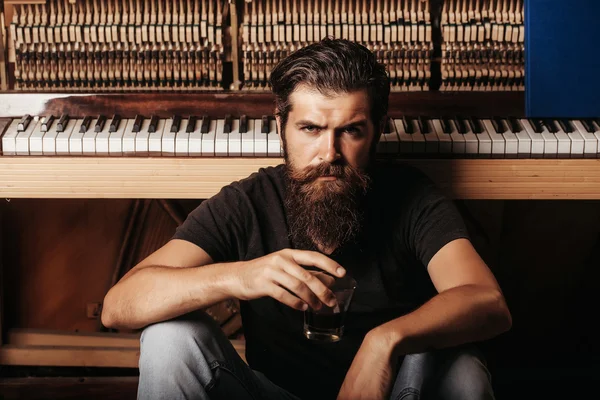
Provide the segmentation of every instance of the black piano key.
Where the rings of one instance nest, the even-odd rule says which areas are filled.
[[[209,132],[210,124],[210,117],[206,115],[202,117],[201,126],[201,133],[207,133]]]
[[[62,132],[65,130],[69,120],[69,118],[67,114],[63,114],[59,120],[57,124],[57,132]]]
[[[477,118],[470,118],[470,116],[467,120],[471,128],[472,132],[476,134],[479,134],[483,133],[483,127],[481,121]]]
[[[510,128],[512,133],[524,131],[523,130],[523,127],[519,120],[517,118],[513,117],[509,117],[508,119]]]
[[[239,128],[240,133],[247,133],[248,129],[248,125],[247,116],[245,115],[241,115],[240,119],[240,123]]]
[[[507,128],[503,119],[499,117],[494,117],[491,121],[493,126],[497,133],[501,133],[499,134],[506,132]]]
[[[544,124],[547,128],[549,132],[554,133],[558,132],[558,128],[552,119],[544,119],[543,122]]]
[[[450,123],[450,119],[446,117],[442,117],[441,120],[442,129],[444,133],[449,134],[452,132],[452,128]]]
[[[83,119],[79,132],[82,133],[86,133],[88,130],[91,123],[92,118],[91,116],[87,116]]]
[[[597,126],[600,128],[600,118],[596,118],[595,121]]]
[[[543,125],[540,119],[530,118],[529,121],[535,133],[541,133],[544,129]]]
[[[41,129],[42,132],[47,132],[51,127],[55,119],[56,118],[52,115],[49,115],[42,124]]]
[[[454,121],[458,132],[462,134],[466,134],[467,133],[467,129],[464,120],[464,118],[459,116],[460,117],[455,118]]]
[[[415,132],[414,127],[412,123],[412,119],[408,118],[410,117],[403,116],[402,119],[403,126],[406,133],[411,134],[412,134]]]
[[[562,129],[565,133],[570,133],[574,132],[574,128],[572,124],[569,120],[565,119],[560,119],[559,118],[558,123]]]
[[[269,117],[267,116],[262,116],[262,122],[261,133],[263,133],[268,134],[270,130]]]
[[[134,124],[132,130],[133,133],[139,133],[141,129],[142,125],[144,119],[142,115],[136,115],[134,122]]]
[[[596,132],[595,131],[595,128],[592,119],[582,119],[581,122],[587,132],[592,133]]]
[[[155,133],[156,131],[159,120],[159,117],[155,115],[154,114],[151,118],[148,129],[149,134],[150,133]]]
[[[179,131],[182,118],[178,115],[174,115],[172,119],[173,120],[170,131],[172,133],[176,133]]]
[[[118,130],[120,122],[121,122],[121,116],[117,114],[115,114],[110,124],[109,132],[115,132]]]
[[[102,115],[100,115],[95,125],[95,127],[94,129],[96,133],[101,132],[103,129],[107,119],[106,116]]]
[[[197,122],[197,117],[195,116],[190,116],[188,119],[188,121],[186,129],[186,133],[192,133],[195,129]]]
[[[224,124],[223,133],[228,134],[231,132],[232,124],[232,116],[229,114],[228,113],[225,117]]]
[[[19,131],[25,131],[30,123],[32,119],[31,115],[27,114],[25,115],[24,115],[18,124],[17,129]]]
[[[421,133],[425,134],[426,133],[430,133],[431,131],[429,118],[424,116],[420,116],[418,119],[419,127],[421,131]]]

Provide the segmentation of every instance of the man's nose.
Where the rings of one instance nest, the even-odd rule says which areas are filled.
[[[332,163],[341,157],[339,150],[339,139],[335,133],[336,132],[328,132],[322,135],[320,146],[320,161]]]

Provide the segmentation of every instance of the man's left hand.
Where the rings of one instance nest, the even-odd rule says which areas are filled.
[[[370,400],[380,400],[387,399],[393,384],[393,376],[394,372],[393,355],[392,347],[387,339],[383,335],[379,335],[372,330],[365,338],[362,344],[354,358],[350,368],[346,375],[338,396],[337,400],[361,399]]]

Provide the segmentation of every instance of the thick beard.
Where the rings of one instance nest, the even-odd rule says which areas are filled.
[[[285,200],[288,216],[290,238],[296,247],[306,249],[316,245],[324,250],[329,249],[333,250],[354,239],[361,230],[363,215],[361,204],[369,186],[370,178],[366,173],[351,166],[337,162],[333,164],[323,163],[315,167],[308,167],[303,170],[297,170],[287,161],[286,166],[286,179],[288,186]],[[316,181],[320,176],[334,176],[338,179],[331,181]]]

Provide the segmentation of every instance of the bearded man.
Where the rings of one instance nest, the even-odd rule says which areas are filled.
[[[375,150],[386,120],[390,83],[384,66],[364,46],[344,40],[326,39],[296,51],[275,67],[269,79],[275,98],[275,114],[285,156],[283,165],[261,169],[244,180],[232,183],[193,210],[168,243],[134,267],[106,294],[102,315],[104,326],[142,330],[138,399],[417,399],[421,398],[490,399],[494,397],[487,368],[474,344],[510,329],[511,316],[495,278],[472,245],[460,214],[424,175],[410,167],[375,160]],[[346,316],[343,338],[331,344],[308,339],[303,335],[303,310],[335,305],[336,300],[330,288],[333,279],[350,274],[358,284]],[[240,300],[248,364],[243,362],[216,323],[201,310],[232,297]]]

